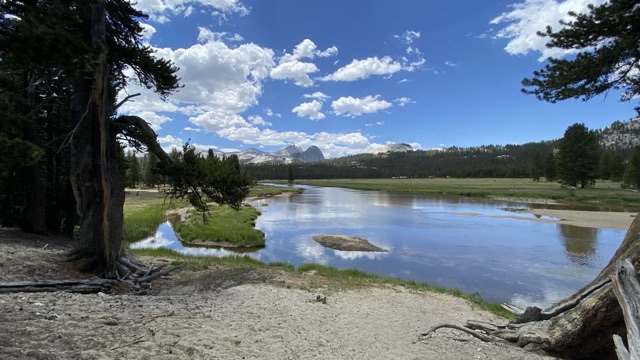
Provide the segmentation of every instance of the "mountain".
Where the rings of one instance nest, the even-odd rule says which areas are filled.
[[[640,145],[640,117],[623,122],[617,121],[609,126],[595,131],[598,135],[600,144],[604,149],[616,151],[633,149],[636,146]]]
[[[372,150],[371,150],[367,153],[374,154],[393,152],[408,152],[413,151],[413,149],[411,145],[405,143],[402,143],[398,144],[388,144],[377,147]]]
[[[285,164],[303,162],[320,162],[326,160],[320,148],[316,146],[310,146],[307,150],[303,151],[299,146],[292,144],[282,149],[269,153],[253,148],[247,149],[243,151],[235,153],[238,157],[241,163],[248,164]]]

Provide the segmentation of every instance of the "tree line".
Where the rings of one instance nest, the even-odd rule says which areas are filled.
[[[463,148],[455,147],[439,150],[419,150],[411,152],[391,152],[383,154],[362,154],[333,159],[318,163],[273,164],[256,164],[246,165],[246,169],[259,180],[272,179],[290,179],[292,172],[296,179],[375,178],[409,177],[414,178],[443,177],[472,178],[531,178],[535,181],[559,182],[574,187],[588,187],[593,185],[596,179],[609,180],[620,182],[626,187],[640,187],[640,150],[636,149],[630,153],[625,148],[600,146],[597,132],[589,129],[583,124],[574,124],[568,127],[561,139],[520,145],[491,145]]]

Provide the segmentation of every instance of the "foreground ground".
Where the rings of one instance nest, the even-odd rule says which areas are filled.
[[[480,310],[464,300],[443,294],[412,291],[399,287],[359,287],[340,290],[332,280],[310,272],[299,274],[271,268],[236,268],[224,266],[214,266],[203,270],[184,270],[155,282],[149,295],[114,294],[22,293],[0,294],[0,358],[5,359],[262,359],[351,359],[540,359],[545,358],[505,344],[487,344],[452,330],[440,330],[429,339],[418,341],[418,335],[432,326],[443,322],[462,324],[469,318],[500,323],[507,321],[493,314]],[[80,277],[69,264],[61,261],[71,245],[66,239],[28,235],[14,230],[0,229],[0,281],[72,278]],[[147,262],[162,263],[170,260],[159,258],[145,258]],[[319,294],[326,297],[326,304],[316,301]]]

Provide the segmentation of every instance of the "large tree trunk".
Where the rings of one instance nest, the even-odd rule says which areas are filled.
[[[73,114],[72,119],[70,180],[77,204],[76,210],[82,219],[79,234],[82,244],[70,254],[69,260],[83,260],[80,270],[93,271],[106,278],[123,280],[138,285],[149,281],[176,269],[163,270],[150,268],[125,252],[123,248],[124,230],[123,204],[125,199],[124,182],[117,163],[117,132],[137,136],[143,144],[167,162],[171,161],[156,141],[156,135],[145,121],[137,117],[124,116],[110,122],[108,114],[112,112],[108,96],[108,74],[104,1],[91,5],[91,42],[98,55],[92,74],[78,77],[75,86],[76,92],[72,101]]]
[[[106,278],[116,278],[118,261],[123,251],[123,221],[124,185],[117,166],[115,148],[115,136],[110,133],[107,111],[109,106],[107,98],[107,75],[105,9],[103,2],[91,6],[92,15],[91,40],[93,46],[99,53],[91,79],[78,79],[78,92],[74,101],[76,112],[75,132],[72,136],[71,179],[77,203],[77,210],[81,218],[80,237],[82,241],[82,247],[76,250],[75,257],[89,259],[82,270],[90,271],[97,270]]]
[[[625,337],[626,331],[623,315],[613,290],[611,279],[616,273],[617,262],[629,259],[637,274],[640,260],[640,213],[632,223],[621,245],[609,263],[594,280],[571,297],[541,311],[536,308],[529,308],[516,322],[524,324],[516,332],[518,345],[531,350],[543,350],[549,353],[562,357],[574,359],[616,359],[613,337],[614,334]]]

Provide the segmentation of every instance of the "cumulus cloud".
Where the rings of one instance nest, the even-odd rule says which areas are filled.
[[[292,109],[292,112],[297,114],[298,117],[307,117],[312,120],[319,120],[325,118],[325,115],[320,111],[322,107],[323,103],[316,100],[312,100],[314,101],[303,103],[299,105]]]
[[[197,40],[200,42],[217,41],[240,42],[244,40],[244,39],[241,35],[236,33],[220,32],[215,32],[208,29],[204,27],[198,27],[199,33]]]
[[[216,14],[224,17],[229,14],[248,15],[249,9],[242,4],[240,0],[138,0],[132,3],[136,9],[150,15],[150,20],[162,23],[169,22],[169,15],[180,15],[189,16],[194,10],[195,5],[211,10],[212,14]]]
[[[270,74],[271,78],[279,80],[286,80],[290,79],[294,81],[295,85],[303,87],[308,87],[312,86],[314,82],[309,75],[318,71],[320,71],[315,64],[306,62],[301,62],[297,60],[290,60],[292,61],[282,62],[276,67],[271,70]]]
[[[321,92],[315,92],[311,94],[304,94],[303,97],[306,98],[311,98],[316,99],[320,101],[323,101],[331,97]]]
[[[387,75],[395,73],[403,69],[403,65],[399,62],[395,61],[388,56],[386,56],[380,59],[377,57],[372,57],[362,60],[354,60],[349,64],[336,70],[334,73],[321,78],[324,81],[352,81],[369,78],[372,75]]]
[[[172,149],[176,149],[180,150],[184,144],[185,143],[182,138],[171,136],[173,135],[166,135],[168,136],[158,137],[158,142],[161,146],[166,152],[170,152]]]
[[[280,118],[281,116],[281,114],[273,112],[271,108],[270,107],[266,107],[264,110],[265,114],[268,116],[272,117],[276,117]]]
[[[398,106],[402,107],[412,102],[412,101],[410,98],[406,97],[402,97],[400,98],[394,100],[394,101]]]
[[[372,96],[369,95],[363,98],[346,97],[342,97],[332,102],[331,107],[337,115],[341,115],[354,117],[369,113],[375,113],[392,106],[392,104],[384,100],[379,99],[380,95]]]
[[[423,66],[426,60],[419,55],[413,62],[406,58],[402,58],[401,61],[397,61],[388,56],[381,57],[383,58],[372,57],[362,60],[353,60],[351,63],[340,68],[333,73],[320,78],[318,80],[327,81],[352,81],[366,79],[374,75],[384,76],[387,78],[400,71],[406,71],[411,72]]]
[[[291,53],[286,53],[280,58],[277,66],[271,70],[270,76],[274,79],[281,80],[293,80],[296,86],[307,87],[312,86],[314,82],[309,75],[319,70],[315,64],[308,62],[302,62],[301,59],[307,58],[312,59],[317,56],[324,57],[333,56],[338,53],[337,47],[333,46],[323,51],[318,50],[316,44],[309,39],[305,39],[297,45]]]
[[[198,128],[186,127],[184,127],[183,130],[188,131],[197,132],[201,132],[202,130]]]
[[[605,0],[566,0],[562,1],[550,0],[525,0],[524,2],[516,3],[509,6],[510,10],[503,13],[491,20],[491,24],[506,25],[496,33],[495,38],[509,40],[504,50],[511,55],[523,55],[532,52],[540,52],[539,62],[551,57],[562,57],[572,53],[576,53],[576,50],[569,50],[545,47],[548,39],[537,35],[537,31],[544,31],[548,25],[556,31],[561,28],[559,20],[570,20],[568,12],[573,11],[577,13],[583,13],[587,11],[587,5],[590,3],[598,5],[607,1]]]
[[[261,116],[257,115],[252,115],[254,116],[248,116],[248,118],[247,118],[250,124],[254,125],[267,126],[272,126],[272,124],[271,123],[264,120]]]
[[[444,64],[449,67],[456,67],[457,65],[456,63],[449,61],[445,61],[445,63]]]
[[[394,35],[394,37],[403,41],[403,42],[407,44],[411,44],[414,40],[420,38],[421,34],[420,32],[416,31],[407,30],[401,35]]]

